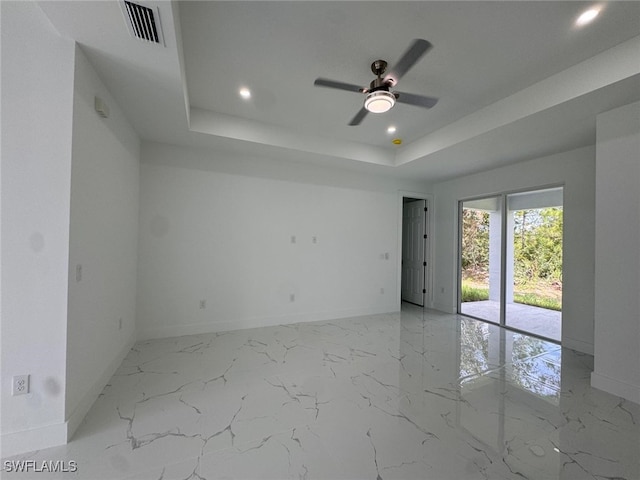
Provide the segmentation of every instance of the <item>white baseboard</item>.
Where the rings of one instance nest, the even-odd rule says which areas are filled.
[[[66,444],[71,438],[103,389],[120,365],[136,341],[132,338],[121,350],[118,354],[107,366],[86,393],[65,422],[24,431],[5,434],[0,438],[0,454],[2,458]]]
[[[561,342],[563,347],[593,356],[594,354],[594,346],[593,344],[570,338],[562,338]]]
[[[318,321],[322,321],[361,316],[398,312],[398,306],[389,304],[385,306],[367,309],[334,311],[264,317],[258,317],[229,321],[216,321],[203,323],[140,328],[138,332],[138,340],[142,340],[208,333],[246,329]]]
[[[105,386],[122,363],[124,359],[135,343],[135,338],[131,338],[112,361],[108,364],[101,374],[85,393],[80,401],[73,410],[67,419],[67,442],[70,441],[75,432],[90,409],[95,402]]]
[[[49,425],[30,430],[26,430],[13,433],[3,434],[0,438],[0,456],[4,458],[24,453],[62,445],[67,442],[67,422]]]
[[[640,386],[627,383],[626,382],[611,378],[596,372],[592,372],[591,377],[591,386],[598,389],[636,403],[640,405]]]

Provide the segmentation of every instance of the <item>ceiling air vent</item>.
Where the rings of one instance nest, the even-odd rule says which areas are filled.
[[[164,41],[160,21],[159,12],[157,8],[153,8],[147,7],[138,3],[131,2],[127,0],[122,0],[120,4],[128,29],[131,35],[139,39],[149,42],[164,45]]]

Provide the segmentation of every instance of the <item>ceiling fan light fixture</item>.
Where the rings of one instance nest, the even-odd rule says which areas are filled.
[[[394,94],[384,90],[378,90],[367,94],[364,103],[364,108],[372,113],[384,113],[391,109],[395,104],[396,100]]]

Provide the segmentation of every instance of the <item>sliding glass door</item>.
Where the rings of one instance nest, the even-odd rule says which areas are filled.
[[[563,190],[561,186],[532,191],[517,192],[476,199],[461,201],[459,207],[459,313],[557,341],[561,341],[562,311]]]
[[[501,280],[502,208],[502,200],[500,196],[496,196],[475,200],[460,202],[460,236],[461,240],[460,261],[460,313],[496,323],[500,323],[501,287]]]

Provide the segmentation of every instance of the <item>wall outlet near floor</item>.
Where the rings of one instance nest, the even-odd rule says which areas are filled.
[[[29,375],[19,375],[13,377],[12,388],[12,395],[14,396],[21,395],[29,393]]]

